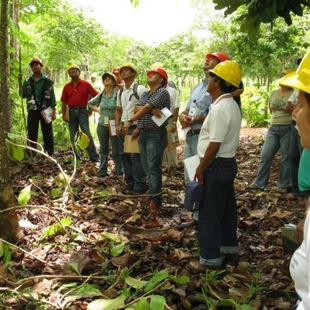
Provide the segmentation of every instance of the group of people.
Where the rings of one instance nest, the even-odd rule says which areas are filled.
[[[185,133],[185,142],[184,159],[198,154],[199,162],[194,176],[204,187],[204,197],[197,217],[200,259],[189,263],[189,268],[196,272],[219,268],[228,263],[235,264],[239,263],[239,245],[237,235],[237,209],[234,182],[237,172],[236,152],[238,147],[241,124],[241,110],[240,95],[243,91],[241,68],[223,52],[215,52],[206,54],[203,68],[205,75],[203,82],[194,88],[184,111],[178,115],[179,102],[171,100],[176,94],[168,88],[168,76],[162,65],[155,65],[146,73],[148,89],[134,81],[138,72],[131,63],[124,64],[112,72],[105,72],[102,76],[103,89],[100,93],[88,82],[80,78],[80,68],[76,65],[71,65],[68,70],[71,81],[65,85],[61,97],[63,118],[69,106],[69,127],[72,144],[79,125],[83,132],[90,137],[90,144],[87,150],[91,160],[95,162],[100,160],[99,173],[105,177],[108,173],[109,138],[111,139],[112,155],[115,166],[115,174],[120,175],[124,173],[128,190],[140,194],[149,191],[150,200],[149,209],[151,218],[156,219],[157,213],[162,203],[162,162],[167,143],[167,124],[175,128],[178,118]],[[268,180],[268,159],[281,147],[288,149],[292,131],[292,117],[287,102],[297,102],[290,99],[294,89],[298,89],[298,99],[299,111],[295,110],[296,129],[299,133],[303,149],[299,163],[298,186],[299,191],[309,191],[310,187],[310,135],[310,56],[308,52],[296,71],[286,74],[280,81],[280,88],[270,95],[271,123],[261,157],[259,173],[252,187],[265,188]],[[28,114],[28,135],[33,144],[37,141],[38,122],[41,122],[45,149],[50,155],[54,152],[51,144],[52,124],[45,124],[41,117],[40,111],[49,105],[55,118],[55,98],[52,82],[41,72],[43,65],[41,60],[35,58],[29,63],[34,74],[24,82],[22,95],[27,98]],[[291,264],[291,273],[302,301],[299,309],[310,309],[309,297],[310,277],[310,215],[307,215],[304,226],[304,239],[300,248],[295,252]],[[89,112],[92,110],[99,113],[97,132],[100,144],[100,157],[97,152],[89,128]],[[289,175],[290,165],[285,157],[290,157],[286,151],[282,158],[279,188],[287,188],[291,179]],[[125,151],[125,141],[128,135],[131,142],[138,139],[139,153]],[[159,126],[155,120],[161,118],[163,109],[169,109],[172,114],[171,120],[166,120]],[[185,170],[185,181],[191,180]],[[76,157],[80,154],[75,149]],[[115,74],[119,74],[121,79],[117,78]]]

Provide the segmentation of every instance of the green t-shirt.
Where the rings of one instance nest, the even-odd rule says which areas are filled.
[[[304,149],[301,156],[299,166],[298,176],[298,180],[299,190],[302,191],[310,191],[310,150],[308,149]]]

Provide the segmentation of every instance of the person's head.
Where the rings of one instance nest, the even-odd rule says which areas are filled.
[[[102,82],[105,87],[106,88],[110,86],[113,88],[116,86],[117,82],[116,76],[112,73],[108,72],[104,72],[106,73],[103,73],[102,78]]]
[[[94,72],[93,72],[90,77],[92,83],[93,81],[93,83],[96,82],[97,78],[97,74]]]
[[[291,87],[286,85],[285,82],[286,79],[294,73],[296,72],[296,71],[292,69],[288,69],[284,71],[281,74],[281,78],[279,80],[279,84],[282,90],[284,91],[288,91],[292,89]]]
[[[75,64],[72,64],[68,66],[68,73],[71,78],[75,78],[80,76],[80,70],[79,66]]]
[[[153,68],[155,69],[150,69],[147,73],[147,82],[150,87],[158,84],[160,86],[165,87],[167,86],[168,76],[166,71],[162,68]]]
[[[122,78],[120,74],[120,67],[118,66],[116,67],[114,67],[112,71],[112,72],[115,76],[117,80],[117,83],[122,83]]]
[[[30,62],[29,64],[34,74],[35,73],[40,73],[43,67],[43,65],[42,61],[38,58],[33,58]]]
[[[162,68],[164,68],[164,65],[160,62],[156,62],[152,64],[151,69]]]
[[[212,69],[209,72],[211,78],[208,85],[208,91],[211,95],[215,94],[219,95],[225,93],[230,93],[239,88],[241,80],[242,73],[240,67],[235,63],[229,60],[221,62]]]
[[[288,74],[282,83],[285,85],[299,90],[298,98],[298,102],[300,106],[300,110],[296,116],[296,121],[298,129],[301,139],[301,143],[304,148],[310,149],[310,50],[302,60],[296,71],[292,73]]]
[[[132,63],[125,63],[124,65],[123,63],[119,69],[119,73],[121,77],[123,80],[130,79],[134,79],[137,74],[137,70],[136,69]]]
[[[215,66],[221,62],[228,60],[230,60],[229,56],[224,52],[220,51],[212,53],[210,53],[206,54],[205,59],[205,63],[203,68],[206,75],[207,73],[208,75],[209,70],[213,69]]]

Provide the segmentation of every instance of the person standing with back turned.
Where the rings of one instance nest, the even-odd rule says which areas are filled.
[[[52,107],[52,119],[56,119],[56,111],[55,113],[56,101],[53,85],[53,81],[43,74],[42,75],[43,62],[38,58],[33,58],[29,64],[32,70],[33,75],[24,81],[21,92],[22,97],[27,99],[27,107],[28,113],[27,122],[28,138],[30,141],[30,147],[37,149],[38,132],[39,124],[40,123],[43,136],[44,146],[44,150],[50,155],[52,155],[54,151],[54,143],[52,123],[53,122],[47,123],[46,122],[41,114],[42,111],[49,107]]]
[[[95,144],[90,131],[89,122],[89,113],[87,107],[88,102],[90,97],[95,97],[98,93],[91,84],[91,83],[80,78],[80,68],[75,64],[71,64],[68,69],[68,73],[71,79],[71,81],[64,86],[61,97],[62,105],[62,114],[65,121],[65,113],[66,105],[70,106],[69,107],[69,125],[70,139],[76,155],[77,159],[80,159],[80,155],[74,146],[74,142],[75,136],[80,126],[82,132],[88,136],[90,140],[90,144],[86,149],[89,155],[91,161],[95,162],[99,162],[99,156],[96,150]]]

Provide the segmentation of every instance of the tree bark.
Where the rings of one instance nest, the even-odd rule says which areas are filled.
[[[6,209],[14,207],[16,203],[12,187],[11,179],[9,175],[9,162],[5,140],[6,140],[4,121],[8,112],[6,109],[9,105],[9,83],[8,70],[9,66],[8,47],[8,0],[1,0],[0,41],[0,64],[1,62],[0,71],[0,211],[2,212],[0,215],[0,237],[12,243],[17,243],[20,231],[18,223],[18,219],[15,211],[13,210],[5,211]]]

